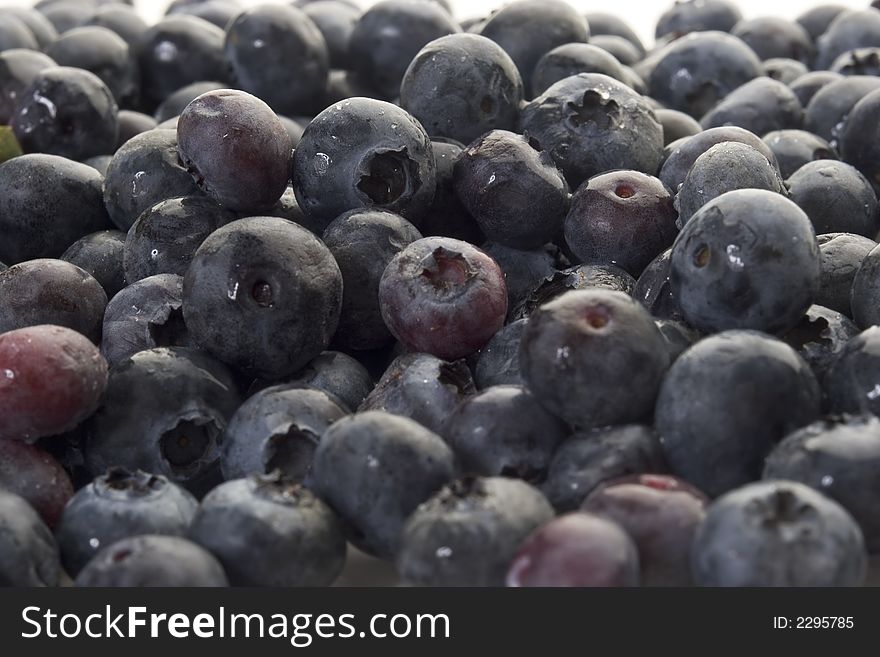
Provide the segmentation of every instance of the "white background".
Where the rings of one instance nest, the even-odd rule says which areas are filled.
[[[673,4],[673,0],[660,0],[653,2],[649,0],[569,0],[570,4],[584,11],[603,11],[617,14],[632,26],[648,45],[653,41],[653,32],[657,19],[667,8]],[[870,0],[761,0],[735,0],[744,16],[748,18],[767,15],[776,15],[793,19],[806,10],[818,5],[831,3],[856,8],[864,8],[870,4]],[[500,0],[451,0],[457,19],[484,15],[504,3]],[[167,4],[167,0],[135,0],[135,5],[152,23],[162,15]],[[0,0],[0,5],[30,5],[35,0]],[[268,0],[241,0],[246,5],[260,4]],[[360,0],[360,5],[367,6],[373,4],[368,0]]]

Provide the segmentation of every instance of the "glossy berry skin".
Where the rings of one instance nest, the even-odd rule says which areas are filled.
[[[696,329],[707,332],[738,328],[762,330],[771,333],[785,331],[797,323],[811,303],[819,282],[820,258],[814,230],[807,217],[796,205],[779,194],[765,190],[745,189],[725,193],[700,208],[682,230],[673,246],[670,274],[672,291],[687,321]]]
[[[582,73],[557,82],[522,109],[522,130],[549,153],[564,174],[570,186],[574,189],[589,177],[613,169],[630,169],[653,174],[659,166],[663,150],[663,129],[646,100],[624,84],[602,74]]]
[[[637,421],[650,412],[662,377],[669,363],[664,339],[643,307],[623,293],[596,289],[569,292],[538,309],[531,317],[522,339],[520,361],[525,384],[547,410],[580,429]]]
[[[394,359],[374,388],[359,407],[357,411],[379,410],[409,418],[439,434],[449,416],[462,400],[476,391],[470,371],[464,361],[447,362],[429,354],[407,353]]]
[[[734,126],[711,128],[685,140],[673,148],[663,163],[658,176],[671,192],[677,193],[697,159],[712,147],[723,142],[736,142],[745,144],[757,150],[767,158],[778,171],[778,164],[772,151],[758,136],[744,129]]]
[[[117,230],[103,230],[83,236],[76,241],[61,255],[60,259],[75,265],[91,274],[103,287],[108,299],[112,298],[115,294],[125,287],[126,283],[125,274],[123,268],[123,253],[126,234]]]
[[[518,385],[522,383],[519,360],[519,345],[528,319],[520,319],[510,323],[498,331],[488,343],[480,350],[474,370],[474,378],[478,388],[483,389],[501,385]]]
[[[838,355],[829,370],[826,379],[823,383],[829,399],[830,411],[837,413],[864,414],[870,413],[880,416],[880,393],[880,360],[876,355],[880,341],[880,327],[870,326],[849,341]]]
[[[336,69],[343,69],[347,70],[352,68],[352,61],[349,55],[349,45],[352,32],[362,13],[361,8],[336,0],[318,0],[305,4],[302,8],[303,12],[312,20],[324,38],[327,48],[330,66]]]
[[[880,421],[875,415],[834,417],[820,420],[789,435],[771,452],[766,461],[763,476],[766,480],[782,479],[801,482],[831,498],[843,506],[859,523],[869,552],[877,552],[880,547],[880,524],[874,511],[880,497],[880,489],[875,475],[880,457]]]
[[[145,211],[129,230],[124,245],[124,259],[125,277],[129,284],[157,274],[167,274],[184,275],[198,247],[216,229],[236,219],[236,215],[221,206],[214,200],[205,196],[191,196],[164,200]]]
[[[467,586],[472,587],[503,586],[507,571],[519,547],[532,532],[552,519],[554,514],[548,502],[537,489],[520,480],[499,477],[481,478],[468,477],[451,483],[415,510],[403,528],[396,563],[397,571],[406,584],[428,586]]]
[[[498,43],[509,55],[521,73],[526,90],[533,90],[532,78],[536,65],[542,56],[556,47],[569,43],[582,43],[588,40],[590,31],[585,18],[567,3],[556,0],[542,1],[530,0],[520,0],[506,4],[491,15],[480,31],[482,35]]]
[[[585,43],[569,43],[554,48],[541,57],[536,64],[532,78],[532,96],[537,96],[558,81],[579,73],[600,73],[626,83],[626,74],[621,63],[611,54],[599,47]]]
[[[697,528],[703,520],[708,500],[703,494],[683,481],[665,475],[645,474],[610,481],[591,493],[584,501],[581,510],[604,518],[621,526],[634,541],[638,549],[641,579],[646,586],[687,586],[691,584],[689,557],[690,546]]]
[[[65,32],[46,49],[46,53],[60,65],[80,68],[91,72],[101,79],[110,91],[119,107],[133,107],[137,103],[140,80],[136,62],[127,42],[114,32],[106,28],[97,26],[84,26]]]
[[[816,160],[839,160],[838,155],[828,142],[813,134],[802,130],[779,130],[765,134],[763,139],[773,151],[779,165],[783,178],[789,178],[804,165]]]
[[[294,373],[327,347],[338,323],[342,296],[342,276],[332,254],[314,235],[297,224],[275,217],[253,217],[232,222],[213,232],[198,249],[184,278],[183,313],[187,328],[194,341],[223,361],[253,376],[269,379],[278,379]]]
[[[853,108],[848,116],[840,138],[840,148],[843,159],[857,168],[871,183],[875,190],[880,190],[880,166],[877,162],[878,154],[878,148],[875,142],[880,132],[877,126],[877,120],[880,115],[880,89],[870,93],[860,100]],[[880,11],[877,11],[878,19],[880,19]]]
[[[0,489],[0,586],[39,587],[57,587],[61,578],[61,568],[58,547],[52,532],[43,522],[38,515],[24,499],[13,493]]]
[[[485,237],[477,224],[464,207],[454,192],[454,167],[465,146],[459,142],[445,138],[435,138],[431,140],[435,164],[436,187],[433,201],[428,211],[419,218],[419,229],[423,236],[441,236],[464,240],[474,244],[483,244]]]
[[[817,39],[817,54],[815,65],[816,69],[827,69],[842,54],[847,51],[858,48],[880,46],[880,11],[872,7],[861,10],[857,10],[842,12],[828,25],[827,31]]]
[[[818,233],[839,232],[850,232],[873,239],[880,230],[880,218],[877,197],[868,180],[854,167],[847,163],[828,160],[807,163],[796,171],[786,182],[790,197],[807,215]]]
[[[0,225],[4,238],[0,244],[0,259],[9,265],[36,258],[58,257],[79,238],[110,226],[102,195],[103,176],[89,166],[54,155],[42,154],[31,154],[13,158],[0,165]]]
[[[833,20],[839,15],[846,10],[846,7],[836,4],[825,4],[810,8],[796,18],[796,22],[803,27],[814,41],[824,34]]]
[[[591,39],[600,36],[615,36],[624,39],[633,45],[640,58],[647,52],[644,45],[639,37],[626,20],[612,13],[597,11],[590,11],[585,14],[591,33]]]
[[[566,424],[543,409],[534,397],[522,387],[505,385],[491,387],[463,401],[449,419],[442,434],[455,453],[464,473],[485,476],[504,476],[518,478],[537,484],[545,479],[549,462],[557,446],[570,432]]]
[[[89,421],[85,464],[94,477],[114,466],[138,469],[164,476],[196,493],[203,492],[217,483],[221,435],[228,421],[241,402],[230,372],[222,365],[203,353],[185,348],[158,348],[138,352],[112,370],[102,407]]]
[[[117,140],[117,104],[107,86],[94,74],[78,68],[59,66],[42,70],[23,93],[10,122],[18,142],[25,152],[41,152],[77,160],[99,155],[112,153]]]
[[[119,148],[108,166],[104,187],[104,201],[110,218],[120,230],[127,231],[143,212],[165,199],[202,194],[192,177],[182,165],[179,158],[176,131],[167,129],[154,129],[135,136]]]
[[[70,328],[84,335],[95,343],[100,341],[102,320],[107,299],[103,288],[90,274],[72,264],[60,260],[48,259],[37,259],[20,263],[0,272],[0,332],[43,324],[51,324]]]
[[[691,551],[691,563],[695,584],[702,586],[861,586],[865,577],[867,558],[862,534],[853,518],[839,504],[802,484],[783,480],[773,480],[748,485],[726,494],[708,507],[705,520],[698,530]]]
[[[733,90],[701,118],[701,123],[705,129],[733,124],[760,135],[776,130],[799,129],[804,125],[804,110],[793,91],[786,84],[762,75]]]
[[[353,67],[359,78],[381,97],[391,99],[399,94],[402,80],[409,64],[421,49],[430,42],[444,36],[460,32],[460,28],[446,11],[432,2],[408,2],[404,0],[383,0],[369,8],[359,19],[350,37],[349,52]]]
[[[555,453],[549,467],[547,479],[542,486],[543,491],[558,512],[569,512],[579,508],[587,496],[604,482],[626,476],[647,473],[664,473],[667,469],[657,434],[649,426],[632,424],[600,428],[577,433],[561,444]]]
[[[572,251],[583,264],[616,264],[637,277],[653,258],[672,245],[677,233],[676,222],[677,216],[670,194],[657,178],[634,171],[616,171],[595,176],[582,185],[573,195],[569,212],[565,219],[565,240]]]
[[[225,55],[230,63],[236,87],[248,92],[262,99],[278,113],[293,115],[320,110],[323,92],[327,85],[329,60],[327,45],[318,27],[301,10],[291,6],[273,7],[262,5],[240,11],[228,26],[225,41]]]
[[[521,250],[490,242],[485,242],[480,248],[495,260],[503,272],[508,294],[508,318],[534,290],[556,274],[559,268],[567,266],[568,261],[557,248],[547,245],[533,249]]]
[[[413,351],[429,353],[448,360],[465,357],[480,349],[503,325],[507,310],[507,293],[501,269],[489,256],[465,242],[448,238],[430,237],[413,242],[390,261],[379,284],[379,302],[383,318],[391,333]]]
[[[516,130],[520,105],[523,99],[523,88],[520,74],[512,60],[499,45],[483,36],[472,34],[452,34],[432,41],[420,50],[406,70],[400,90],[401,106],[421,122],[431,137],[448,137],[468,144],[490,130]]]
[[[682,314],[671,288],[669,281],[669,273],[671,266],[671,257],[672,249],[670,248],[660,254],[647,266],[638,279],[631,295],[644,306],[655,318],[677,320],[683,319]]]
[[[0,440],[0,488],[23,498],[37,512],[44,523],[51,529],[55,528],[67,503],[74,494],[74,489],[70,478],[60,463],[47,452],[36,445],[31,445],[19,440],[7,440]]]
[[[702,126],[694,119],[683,112],[677,110],[663,109],[656,109],[655,114],[657,118],[661,123],[663,127],[664,137],[664,145],[669,145],[675,141],[696,135],[702,131]]]
[[[859,328],[850,318],[836,311],[814,304],[808,310],[800,322],[793,328],[780,336],[782,340],[794,348],[812,369],[818,381],[822,382],[827,372],[839,353],[844,349],[847,343],[859,333]]]
[[[267,474],[277,470],[289,481],[304,482],[309,478],[314,454],[321,436],[332,423],[346,415],[346,411],[327,392],[286,384],[264,388],[252,396],[236,411],[225,430],[222,441],[221,469],[226,480],[244,477],[254,474]]]
[[[95,346],[81,334],[66,328],[45,325],[28,327],[0,333],[0,386],[3,390],[0,426],[0,438],[24,440],[31,443],[41,437],[59,434],[72,429],[96,410],[107,382],[107,365]]]
[[[614,35],[604,35],[592,33],[590,39],[590,44],[603,49],[604,50],[615,57],[622,65],[631,67],[639,63],[643,59],[642,51],[637,47],[628,39]],[[591,31],[594,32],[593,25],[588,19]]]
[[[148,29],[135,49],[141,74],[142,96],[146,107],[150,111],[175,91],[191,83],[205,80],[223,82],[228,78],[228,64],[224,56],[224,30],[196,17],[182,15],[166,17]]]
[[[408,221],[391,212],[364,209],[348,211],[333,221],[324,232],[322,239],[339,266],[343,280],[343,297],[339,325],[334,337],[334,343],[356,350],[379,348],[392,341],[393,337],[383,321],[379,299],[379,288],[381,279],[386,267],[393,258],[405,248],[422,237],[421,233]]]
[[[805,110],[814,96],[822,89],[831,83],[844,79],[840,74],[827,71],[811,71],[787,83],[795,93]]]
[[[568,207],[568,185],[549,154],[535,149],[525,137],[503,130],[494,130],[481,136],[463,151],[455,164],[453,182],[456,195],[488,240],[513,248],[527,249],[540,247],[558,234]]]
[[[206,93],[225,89],[227,85],[211,81],[199,81],[187,85],[175,91],[163,100],[154,113],[155,120],[164,126],[168,122],[173,122],[175,130],[180,115],[193,100]]]
[[[737,23],[741,20],[742,16],[735,4],[727,0],[686,0],[676,3],[659,18],[656,26],[655,37],[659,38],[667,35],[680,36],[693,32],[698,32],[710,30],[731,31]]]
[[[37,51],[23,48],[4,49],[0,54],[0,124],[7,125],[13,114],[19,98],[24,91],[42,70],[56,66],[56,62],[46,55]]]
[[[839,149],[838,140],[841,138],[846,119],[856,104],[868,94],[880,88],[880,78],[873,76],[848,76],[823,86],[813,97],[805,109],[805,129],[827,140]]]
[[[352,98],[332,105],[318,115],[306,128],[294,154],[292,183],[299,205],[308,216],[327,223],[348,210],[373,207],[398,213],[418,226],[418,218],[430,208],[436,184],[431,143],[423,127],[409,114],[398,107],[382,101],[364,98]]]
[[[453,477],[453,453],[440,437],[411,420],[382,412],[362,412],[335,422],[322,436],[314,456],[313,468],[314,488],[320,497],[330,505],[350,527],[349,536],[353,543],[369,553],[385,558],[391,558],[398,550],[402,525],[414,510]]]
[[[543,525],[528,537],[519,549],[504,580],[508,587],[637,587],[640,581],[639,555],[633,540],[615,523],[589,513],[570,513],[557,518]]]
[[[108,303],[103,321],[101,352],[112,368],[137,352],[158,347],[192,346],[182,317],[182,277],[172,274],[162,274],[145,278],[128,285]]]
[[[821,259],[820,286],[814,298],[815,303],[836,311],[855,319],[856,314],[851,303],[851,295],[858,300],[859,320],[863,328],[876,323],[873,318],[873,309],[870,301],[871,295],[863,292],[873,286],[873,280],[880,280],[880,277],[872,276],[876,261],[880,263],[880,252],[866,262],[867,256],[877,247],[877,243],[872,239],[851,233],[840,232],[817,235]],[[858,291],[853,291],[855,279],[859,280]],[[860,304],[863,299],[869,303]],[[861,268],[865,271],[859,276]]]
[[[336,579],[345,564],[346,542],[339,522],[331,509],[307,489],[276,476],[229,480],[206,495],[193,522],[189,535],[191,539],[209,551],[220,560],[233,586],[328,586]]]
[[[742,39],[764,61],[773,58],[784,57],[800,61],[806,64],[811,63],[814,55],[814,45],[808,32],[798,23],[782,18],[766,16],[739,21],[731,31],[732,35]]]
[[[727,331],[699,341],[673,363],[660,389],[655,410],[655,422],[671,472],[712,497],[758,478],[766,453],[787,433],[816,419],[820,411],[820,392],[818,384],[807,363],[788,345],[764,334],[752,331]]]
[[[698,119],[734,90],[762,74],[761,61],[743,41],[726,33],[713,31],[689,34],[672,42],[657,53],[658,60],[646,80],[651,97],[655,98],[669,108],[682,111]],[[678,73],[684,70],[688,75]]]
[[[124,538],[145,534],[155,534],[185,536],[199,503],[192,495],[164,477],[153,475],[141,471],[131,472],[120,468],[113,469],[95,479],[87,486],[79,490],[64,510],[56,534],[65,568],[70,575],[75,577],[100,549]]]
[[[709,202],[727,192],[739,189],[762,189],[781,194],[785,193],[783,182],[777,170],[764,155],[748,145],[734,142],[724,142],[713,146],[697,158],[687,175],[676,196],[675,203],[680,215],[679,220],[680,225],[686,224],[698,210]]]
[[[134,48],[150,27],[134,8],[120,3],[112,3],[110,4],[99,4],[88,19],[85,24],[105,27],[115,32]]]
[[[808,74],[809,70],[806,65],[796,60],[787,58],[772,58],[763,62],[763,71],[766,76],[792,87],[792,83],[800,77]],[[801,95],[792,88],[796,96],[803,106],[804,102],[801,99]]]
[[[176,536],[154,535],[143,535],[123,539],[101,550],[77,576],[74,586],[83,587],[224,587],[229,585],[222,567],[216,558],[207,551],[187,539]]]
[[[286,189],[289,177],[289,162],[292,148],[288,134],[280,120],[264,102],[244,92],[233,90],[220,90],[203,94],[190,103],[182,113],[177,125],[178,147],[181,159],[202,190],[229,210],[241,212],[258,212],[274,204]]]
[[[877,299],[880,294],[880,250],[875,246],[858,262],[853,262],[855,269],[849,270],[853,281],[849,298],[851,309],[851,315],[859,326],[866,329],[878,323]]]

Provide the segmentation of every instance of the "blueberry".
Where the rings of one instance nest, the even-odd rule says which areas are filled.
[[[428,211],[419,218],[419,229],[423,236],[440,236],[463,240],[475,244],[483,244],[485,237],[476,222],[467,211],[455,193],[454,184],[454,166],[464,149],[464,145],[448,138],[436,137],[431,140],[435,164],[436,189],[433,201]]]
[[[120,107],[134,107],[138,100],[140,80],[136,62],[127,42],[114,32],[106,28],[97,26],[82,26],[64,33],[47,48],[46,52],[58,65],[80,68],[91,72],[101,79],[110,91]]]
[[[19,48],[21,49],[7,49],[0,52],[0,124],[7,125],[13,115],[18,101],[24,91],[29,87],[40,72],[56,66],[56,62],[46,55],[34,50]]]
[[[203,492],[217,483],[221,435],[227,423],[239,404],[239,395],[230,372],[222,365],[200,352],[183,348],[158,348],[138,352],[112,370],[102,406],[90,420],[86,448],[87,467],[94,477],[115,465],[162,475],[196,493]]]
[[[409,2],[405,0],[383,0],[369,8],[360,18],[354,28],[349,41],[349,56],[354,70],[362,81],[368,85],[381,97],[389,99],[396,97],[400,92],[401,82],[410,63],[426,44],[441,37],[460,32],[460,28],[446,11],[433,2]]]
[[[510,319],[520,319],[528,317],[541,306],[572,290],[592,290],[597,289],[621,292],[631,296],[634,290],[636,281],[631,275],[616,265],[591,265],[587,264],[569,268],[553,273],[538,284],[509,313]]]
[[[815,41],[826,32],[832,21],[839,15],[848,9],[844,6],[839,4],[824,4],[818,6],[812,7],[801,14],[796,18],[796,22],[802,26],[810,36],[813,41]]]
[[[188,15],[197,17],[207,21],[222,29],[226,28],[230,21],[241,13],[241,4],[236,0],[202,0],[194,3],[183,3],[176,6],[170,5],[165,15]]]
[[[50,453],[38,446],[28,444],[22,440],[0,440],[0,489],[21,497],[37,512],[44,523],[51,529],[55,528],[67,503],[75,491],[70,478],[62,466]]]
[[[809,70],[806,65],[794,59],[784,58],[772,58],[763,62],[763,69],[764,75],[770,78],[781,82],[789,86],[803,106],[805,102],[800,94],[793,88],[793,83],[800,78],[809,74]]]
[[[27,25],[15,16],[8,14],[4,14],[0,23],[0,51],[15,49],[22,49],[39,50],[40,47],[33,33],[28,29]]]
[[[503,130],[493,130],[478,138],[463,151],[454,166],[454,189],[459,199],[489,240],[510,247],[524,249],[539,247],[557,235],[562,226],[562,221],[568,209],[568,186],[548,152],[536,150],[525,137]]]
[[[842,53],[830,66],[830,71],[839,73],[845,76],[860,75],[880,75],[880,48],[876,47],[869,48],[859,48]]]
[[[793,91],[785,84],[767,77],[759,77],[744,84],[731,92],[701,118],[701,123],[705,129],[733,124],[760,135],[776,130],[793,129],[800,129],[804,122],[804,110]]]
[[[695,532],[704,518],[708,500],[703,494],[686,483],[669,476],[657,475],[637,475],[611,481],[595,490],[584,500],[581,510],[609,520],[622,527],[635,543],[638,550],[639,570],[642,583],[648,586],[687,586],[691,584],[690,566],[688,556]]]
[[[646,100],[627,86],[602,74],[584,73],[559,81],[523,108],[522,128],[542,149],[547,151],[562,171],[571,187],[575,188],[589,177],[613,169],[631,169],[653,174],[657,169],[663,152],[663,129]]]
[[[334,342],[345,347],[358,350],[379,348],[394,340],[382,317],[379,294],[380,282],[387,266],[395,256],[422,236],[412,224],[394,213],[378,210],[353,210],[341,215],[328,226],[323,235],[323,240],[338,264],[343,277],[343,293],[341,314]]]
[[[0,489],[0,586],[33,587],[53,587],[58,586],[61,576],[58,546],[52,533],[26,501],[17,495]]]
[[[325,40],[315,23],[300,10],[291,6],[279,6],[261,5],[241,11],[228,26],[225,41],[225,54],[231,66],[236,86],[262,99],[277,112],[292,115],[319,110],[322,103],[322,96],[328,80],[329,54]]]
[[[484,478],[464,478],[445,487],[416,510],[407,521],[400,539],[400,549],[396,559],[397,569],[404,582],[413,585],[442,586],[495,587],[504,585],[507,571],[520,546],[532,532],[553,518],[553,510],[539,490],[520,480],[497,477]]]
[[[450,360],[467,356],[479,350],[503,326],[507,310],[507,293],[500,267],[488,255],[468,243],[448,238],[430,237],[413,242],[392,258],[382,276],[378,291],[381,314],[391,333],[412,350],[429,353]]]
[[[94,8],[90,3],[81,3],[74,0],[61,0],[42,7],[38,7],[39,11],[48,19],[58,33],[61,34],[85,23],[92,15]]]
[[[867,560],[862,534],[854,520],[839,504],[801,484],[780,479],[748,485],[728,493],[708,507],[705,520],[698,530],[691,551],[692,570],[695,582],[703,586],[861,586],[864,580]]]
[[[363,412],[335,422],[322,436],[314,456],[313,473],[315,491],[349,524],[350,538],[358,547],[383,558],[392,558],[399,548],[403,524],[413,511],[453,477],[453,454],[440,437],[411,420],[381,412]]]
[[[125,241],[125,233],[115,230],[103,230],[83,236],[75,242],[61,255],[60,259],[71,263],[90,273],[103,287],[108,298],[112,298],[115,294],[125,287],[126,283],[123,267],[123,252]]]
[[[644,270],[637,281],[632,296],[639,302],[655,317],[665,319],[682,319],[682,313],[674,296],[669,279],[672,249],[670,248],[657,256]]]
[[[854,167],[843,162],[821,160],[804,164],[785,182],[790,198],[807,214],[817,233],[848,232],[872,238],[880,231],[880,216],[877,197],[868,180]]]
[[[70,575],[75,577],[100,549],[124,538],[145,534],[155,534],[185,536],[195,514],[198,504],[191,494],[162,477],[140,471],[132,472],[115,467],[76,493],[64,510],[56,534],[65,568]]]
[[[778,164],[770,148],[756,135],[744,129],[734,126],[726,126],[715,128],[711,128],[685,140],[673,148],[663,163],[658,176],[668,189],[675,194],[698,158],[715,145],[725,142],[735,142],[745,144],[759,151],[778,171]]]
[[[866,257],[878,244],[872,239],[850,233],[830,233],[817,236],[820,250],[821,262],[820,285],[813,302],[850,317],[854,315],[851,305],[851,293],[856,276]],[[870,282],[869,273],[870,265],[860,280],[860,286]],[[854,296],[861,301],[862,295],[861,289]],[[865,327],[876,322],[870,319],[865,325]],[[860,311],[870,309],[860,307]]]
[[[678,1],[659,18],[656,26],[655,37],[658,38],[669,35],[680,36],[693,32],[698,32],[710,30],[731,31],[742,18],[740,11],[733,3],[727,0],[685,0]]]
[[[807,363],[790,347],[781,341],[755,331],[728,331],[701,340],[679,357],[672,365],[660,389],[655,411],[656,425],[664,452],[672,473],[703,490],[709,497],[718,495],[757,478],[765,456],[784,435],[814,420],[820,411],[820,393],[818,384]]]
[[[166,129],[154,129],[134,136],[117,150],[108,168],[104,183],[104,202],[110,218],[119,229],[127,231],[143,212],[165,199],[202,194],[200,190],[179,159],[176,131]]]
[[[810,366],[819,381],[823,380],[826,373],[839,352],[843,350],[848,341],[859,333],[859,329],[853,321],[839,312],[814,304],[809,309],[797,325],[780,337],[799,353]]]
[[[100,341],[102,320],[107,302],[106,294],[100,284],[87,272],[72,264],[60,260],[38,259],[19,263],[0,273],[0,332],[43,324],[52,324],[73,329],[89,338],[96,344]]]
[[[868,180],[876,191],[880,191],[880,165],[877,160],[880,153],[876,144],[877,139],[880,134],[877,123],[880,112],[880,89],[869,93],[856,103],[847,117],[842,131],[840,135],[840,151],[843,159],[857,168]]]
[[[229,65],[224,55],[224,33],[222,29],[202,19],[192,16],[181,15],[165,17],[147,30],[135,48],[141,73],[142,97],[145,107],[151,111],[173,92],[190,83],[207,80],[225,82],[229,79]]]
[[[178,536],[153,535],[142,535],[123,539],[101,550],[78,575],[75,581],[77,587],[222,587],[229,585],[221,565],[210,553],[194,543]]]
[[[346,411],[325,391],[283,384],[263,389],[252,396],[234,413],[222,437],[223,449],[220,465],[225,479],[234,479],[254,474],[270,473],[277,470],[288,480],[300,482],[307,481],[311,472],[313,456],[321,436],[332,423],[346,415]]]
[[[628,475],[647,473],[662,473],[667,469],[657,436],[650,427],[642,425],[620,425],[576,433],[558,447],[549,466],[547,478],[541,488],[558,512],[578,510],[586,496],[604,482]]]
[[[435,432],[440,433],[447,419],[461,400],[475,392],[475,386],[470,372],[464,361],[447,362],[427,354],[404,354],[393,361],[375,387],[358,409],[359,412],[378,410],[409,418]]]
[[[102,195],[102,176],[89,166],[54,155],[32,154],[13,158],[0,165],[0,228],[4,237],[0,245],[0,258],[9,265],[35,258],[58,257],[79,238],[110,226]]]
[[[115,32],[121,37],[132,47],[136,47],[148,30],[149,26],[134,8],[120,3],[102,4],[96,7],[84,24],[102,26]]]
[[[649,87],[650,95],[672,109],[680,110],[696,118],[701,117],[735,89],[762,74],[761,60],[742,40],[722,32],[710,31],[689,34],[664,47],[654,55],[657,61],[646,81]]]
[[[570,76],[580,73],[600,73],[626,83],[626,76],[622,64],[610,53],[596,46],[585,43],[569,43],[554,48],[541,57],[536,64],[532,78],[532,96],[539,95],[555,83]]]
[[[523,98],[523,87],[519,72],[511,59],[500,46],[485,37],[471,34],[452,34],[430,42],[418,52],[406,71],[400,91],[401,106],[418,119],[432,137],[446,137],[469,143],[492,129],[515,130],[518,121],[519,108]]]
[[[702,126],[693,118],[683,112],[677,110],[665,109],[659,109],[654,111],[657,118],[663,126],[664,142],[667,146],[673,142],[683,138],[690,137],[702,132]]]
[[[815,160],[838,160],[839,158],[834,148],[825,140],[806,131],[798,130],[778,130],[766,134],[763,139],[774,153],[778,161],[783,178],[788,178],[804,165]]]
[[[869,552],[877,552],[880,547],[880,523],[875,512],[880,495],[880,488],[875,474],[880,460],[880,420],[874,416],[845,416],[820,420],[789,435],[769,454],[764,469],[764,479],[783,479],[801,482],[823,493],[844,507],[860,525]]]
[[[512,322],[499,330],[479,353],[474,371],[474,379],[477,386],[481,389],[486,389],[492,386],[509,385],[519,385],[522,381],[519,358],[519,349],[521,338],[529,319],[521,319]]]
[[[700,332],[694,329],[681,320],[663,318],[665,319],[655,319],[655,323],[666,341],[666,345],[670,359],[670,363],[674,361],[691,346],[700,340],[703,336]]]
[[[569,433],[567,425],[546,411],[530,393],[520,386],[505,385],[492,387],[464,400],[449,418],[442,434],[461,463],[462,470],[469,474],[485,476],[503,476],[523,479],[532,483],[540,483],[545,479],[548,466],[556,448]]]
[[[184,279],[183,312],[187,328],[194,341],[223,361],[250,375],[270,379],[278,379],[294,373],[327,347],[338,323],[342,296],[342,276],[330,251],[306,229],[286,220],[272,217],[253,217],[232,222],[214,231],[197,250]]]
[[[374,207],[398,213],[418,226],[418,219],[430,206],[436,186],[435,171],[431,143],[421,125],[407,112],[389,103],[365,98],[353,98],[333,105],[320,113],[307,127],[293,157],[293,187],[300,206],[312,218],[328,222],[344,212],[352,209]]]
[[[713,146],[697,158],[687,175],[676,196],[675,203],[679,213],[679,222],[682,226],[689,222],[699,210],[721,195],[734,190],[749,189],[760,189],[785,195],[785,188],[778,171],[763,154],[746,144],[735,142],[723,142]]]
[[[793,327],[811,304],[819,283],[820,257],[814,230],[803,210],[781,195],[767,190],[745,189],[725,193],[700,208],[682,229],[673,247],[669,280],[672,292],[687,321],[698,330],[709,332],[737,328],[779,332]]]
[[[3,14],[14,18],[20,21],[31,33],[35,39],[40,50],[44,49],[55,40],[59,36],[57,31],[49,20],[36,9],[28,7],[5,6],[1,9]]]
[[[191,102],[203,94],[213,91],[225,89],[226,85],[219,82],[209,81],[198,81],[186,85],[170,94],[159,104],[154,113],[155,120],[161,124],[178,118]]]
[[[133,282],[111,299],[107,306],[103,321],[101,352],[111,366],[119,364],[137,352],[158,347],[191,346],[181,310],[183,281],[180,276],[172,274],[160,274]]]
[[[850,76],[828,83],[816,92],[809,102],[805,109],[804,125],[805,129],[828,141],[836,148],[846,119],[856,104],[869,93],[880,88],[880,78],[873,76]]]
[[[567,266],[567,261],[563,262],[564,257],[554,247],[522,250],[505,246],[487,241],[481,249],[495,260],[503,273],[508,295],[508,317],[526,300],[529,295],[546,281],[556,275],[558,267]]]
[[[632,67],[642,60],[642,51],[628,39],[614,35],[591,34],[589,45],[595,46],[604,50],[613,56],[621,64],[626,67]],[[594,24],[590,23],[591,32]]]
[[[630,26],[627,22],[615,14],[597,11],[590,11],[585,14],[591,33],[591,44],[597,36],[615,36],[624,39],[634,46],[640,58],[646,54],[646,49],[638,35]]]
[[[809,33],[797,22],[774,16],[765,16],[740,21],[731,29],[731,34],[743,40],[763,60],[782,57],[799,61],[805,64],[810,64],[814,55],[814,45]]]
[[[354,28],[363,12],[359,8],[337,0],[319,0],[303,6],[303,11],[314,23],[324,38],[328,53],[330,66],[337,69],[351,69],[353,62],[349,52],[349,45]]]
[[[640,584],[639,556],[635,542],[616,523],[588,513],[571,513],[552,520],[533,532],[520,547],[511,564],[505,580],[508,587],[634,587]]]
[[[849,340],[837,356],[829,369],[824,385],[828,396],[830,409],[837,413],[865,414],[870,413],[880,416],[880,361],[875,355],[880,344],[880,327],[871,326]]]
[[[587,264],[616,264],[635,276],[639,275],[651,260],[672,244],[677,233],[675,224],[677,217],[670,195],[659,179],[634,171],[616,171],[595,176],[583,184],[573,195],[569,212],[565,219],[565,241],[580,261]]]
[[[333,583],[345,564],[346,544],[339,522],[329,507],[308,490],[275,475],[229,481],[217,487],[206,496],[195,517],[189,535],[191,539],[212,553],[222,564],[233,586],[326,586]]]
[[[527,387],[549,411],[580,429],[637,421],[650,413],[663,375],[669,363],[664,340],[645,309],[624,293],[601,290],[570,291],[532,313],[522,339],[520,359],[523,378]]]
[[[825,32],[817,40],[818,51],[815,65],[816,69],[827,69],[841,53],[857,48],[880,46],[880,11],[874,8],[841,12],[828,26]]]

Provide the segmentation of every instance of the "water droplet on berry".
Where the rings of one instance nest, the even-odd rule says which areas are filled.
[[[826,475],[822,477],[821,482],[820,482],[823,487],[827,487],[831,486],[834,482],[834,481],[833,477],[829,475]]]
[[[448,558],[452,556],[453,552],[451,548],[447,546],[443,546],[438,548],[435,553],[438,558],[444,559]]]

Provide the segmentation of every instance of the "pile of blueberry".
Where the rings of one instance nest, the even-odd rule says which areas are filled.
[[[32,9],[0,7],[0,304],[0,585],[317,586],[337,582],[353,547],[392,564],[401,583],[436,586],[858,586],[867,580],[869,555],[880,552],[880,28],[880,9],[823,5],[793,20],[743,17],[729,0],[679,1],[661,17],[651,49],[613,14],[581,13],[561,0],[516,0],[482,19],[457,22],[443,0],[384,0],[364,11],[350,0],[306,0],[244,8],[234,0],[175,0],[159,23],[147,25],[129,5],[103,0],[42,0]]]

